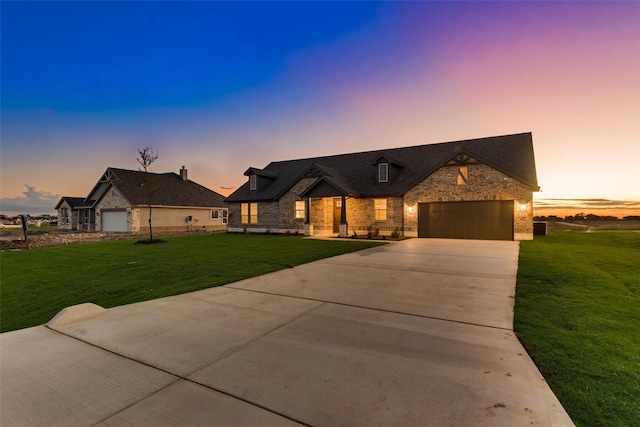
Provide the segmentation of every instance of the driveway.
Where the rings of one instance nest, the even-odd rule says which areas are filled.
[[[572,426],[572,422],[512,332],[518,242],[419,239],[413,239],[339,256],[220,287],[106,310],[89,304],[66,309],[47,325],[0,335],[0,425],[121,426],[225,425],[396,426]]]

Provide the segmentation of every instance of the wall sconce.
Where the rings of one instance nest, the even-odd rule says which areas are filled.
[[[527,204],[520,204],[520,211],[522,212],[526,212],[527,210]]]
[[[407,208],[407,212],[409,216],[413,216],[415,212],[415,207],[413,206],[408,206]]]

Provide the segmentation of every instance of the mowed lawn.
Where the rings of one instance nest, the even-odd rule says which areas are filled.
[[[188,292],[221,285],[324,258],[354,251],[381,244],[368,241],[309,240],[298,236],[221,234],[163,237],[169,243],[148,245],[134,245],[135,240],[123,240],[5,252],[0,254],[0,324],[2,332],[14,330],[46,323],[63,308],[80,303],[90,302],[106,308]]]
[[[521,242],[515,311],[515,329],[520,339],[577,426],[640,426],[640,233],[630,232],[560,232],[536,237],[534,241]]]

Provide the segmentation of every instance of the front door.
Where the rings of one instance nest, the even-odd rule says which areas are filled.
[[[339,227],[341,215],[342,202],[341,198],[334,198],[333,201],[333,233],[339,233]]]

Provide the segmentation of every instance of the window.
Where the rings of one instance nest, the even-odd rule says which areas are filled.
[[[250,190],[257,190],[257,176],[255,175],[250,175],[249,179],[250,185]]]
[[[299,201],[295,201],[295,219],[304,219],[305,217],[306,211],[306,207],[305,202],[306,201],[303,200]]]
[[[381,182],[388,182],[388,163],[382,163],[378,164],[378,181]]]
[[[258,222],[258,203],[250,203],[249,210],[250,214],[249,218],[251,224],[257,224]]]
[[[258,203],[241,203],[241,224],[258,224]]]
[[[457,185],[466,185],[468,182],[468,170],[467,166],[462,166],[458,168],[457,181]]]
[[[241,223],[246,225],[249,221],[249,204],[247,203],[241,203]]]
[[[211,218],[214,219],[221,219],[221,223],[223,224],[227,224],[228,216],[228,211],[225,209],[215,209],[211,211]]]
[[[90,221],[88,220],[90,219],[89,210],[84,210],[83,214],[84,224],[89,224]]]
[[[374,199],[374,208],[375,210],[374,219],[378,221],[385,221],[387,218],[387,200],[385,199]]]
[[[61,211],[61,224],[68,224],[69,220],[68,217],[68,208],[62,208]]]

